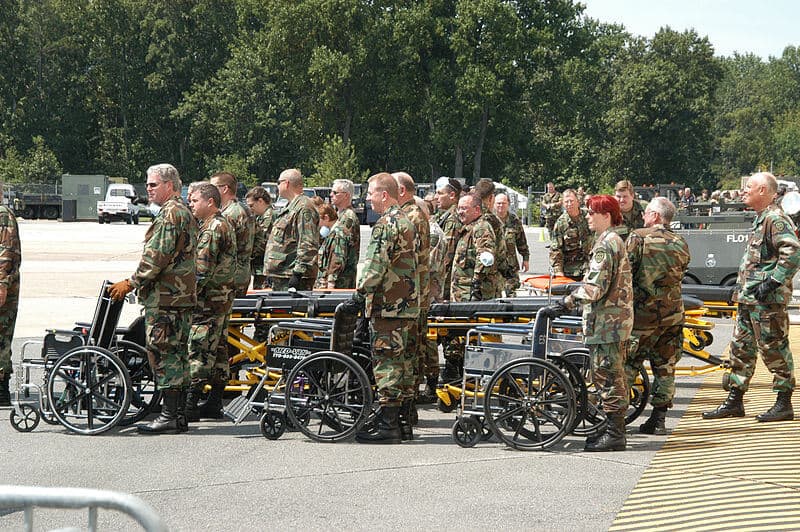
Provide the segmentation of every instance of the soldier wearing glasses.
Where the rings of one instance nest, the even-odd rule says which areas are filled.
[[[352,205],[352,199],[354,192],[354,186],[351,180],[343,179],[335,179],[333,183],[330,197],[331,203],[337,210],[337,223],[342,229],[347,238],[345,252],[343,257],[344,267],[336,280],[334,280],[335,288],[355,288],[357,268],[360,248],[360,223]],[[334,288],[331,283],[329,278],[327,288]]]

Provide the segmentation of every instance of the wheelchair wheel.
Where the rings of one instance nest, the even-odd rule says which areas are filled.
[[[571,364],[579,373],[583,382],[581,389],[585,391],[585,402],[578,404],[578,414],[572,433],[581,436],[593,436],[605,426],[607,419],[600,402],[600,397],[592,381],[591,370],[591,359],[588,349],[580,347],[567,350],[562,353],[560,358]],[[578,394],[583,393],[578,390]]]
[[[572,428],[577,409],[574,389],[568,379],[558,367],[544,360],[528,358],[514,360],[501,367],[491,377],[485,389],[485,418],[491,430],[501,441],[518,450],[546,449],[559,442]]]
[[[131,399],[127,413],[119,422],[119,426],[127,426],[142,420],[151,412],[153,407],[158,404],[161,395],[157,387],[148,359],[146,350],[140,345],[130,341],[120,340],[111,350],[123,363],[128,370],[131,381]]]
[[[105,349],[88,346],[75,348],[62,356],[54,363],[49,375],[46,388],[49,405],[55,417],[64,427],[79,434],[90,435],[102,433],[115,426],[127,414],[131,397],[131,383],[127,369],[117,356]]]
[[[356,432],[364,422],[371,411],[372,393],[368,378],[361,366],[351,358],[341,353],[325,351],[313,354],[303,359],[292,369],[287,378],[285,397],[286,414],[288,422],[309,438],[322,442],[333,442],[348,438]]]
[[[548,360],[562,370],[567,377],[575,392],[576,402],[576,415],[569,433],[575,432],[580,435],[581,423],[586,418],[585,414],[589,407],[589,402],[587,384],[584,374],[579,367],[569,360],[561,356],[556,356]]]
[[[20,405],[21,415],[18,415],[15,408],[11,409],[10,420],[11,424],[14,429],[20,432],[31,432],[38,426],[40,419],[40,415],[38,410],[28,405]]]
[[[629,404],[625,419],[626,425],[638,418],[645,409],[647,405],[650,393],[650,383],[648,374],[645,368],[642,367],[630,391]]]
[[[261,415],[259,423],[260,429],[265,438],[272,440],[276,440],[282,436],[286,429],[285,419],[283,413],[275,410],[267,410]]]
[[[483,437],[483,428],[481,423],[476,416],[460,416],[455,422],[452,429],[452,435],[453,439],[460,447],[467,448],[475,446]]]

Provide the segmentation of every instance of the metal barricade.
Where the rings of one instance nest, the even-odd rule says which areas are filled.
[[[33,512],[35,508],[77,509],[88,508],[88,531],[97,531],[98,509],[115,510],[126,514],[138,522],[146,532],[159,532],[168,530],[161,519],[151,506],[133,495],[112,491],[78,488],[62,488],[0,485],[0,510],[24,509],[24,531],[29,532],[33,530]]]

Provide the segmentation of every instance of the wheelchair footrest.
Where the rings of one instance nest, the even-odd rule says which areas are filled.
[[[228,417],[236,424],[240,423],[252,412],[252,406],[249,397],[243,395],[235,398],[226,405],[223,409],[223,413]]]

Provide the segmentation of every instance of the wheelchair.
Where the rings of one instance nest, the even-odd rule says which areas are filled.
[[[312,440],[320,442],[337,442],[353,436],[365,422],[372,409],[373,386],[370,356],[353,347],[357,317],[343,312],[338,305],[332,318],[301,318],[279,321],[270,327],[265,350],[265,365],[259,369],[262,378],[247,393],[232,400],[222,411],[235,423],[239,424],[252,414],[258,415],[261,432],[268,439],[279,439],[288,428],[294,428]]]
[[[535,321],[528,324],[502,324],[480,325],[467,332],[460,400],[460,413],[452,428],[452,438],[459,446],[470,447],[493,436],[512,448],[519,450],[543,450],[552,447],[573,431],[586,403],[586,390],[582,377],[570,363],[557,357],[545,357],[545,351],[536,340],[547,320],[538,313]]]
[[[12,393],[12,408],[10,420],[13,428],[21,432],[29,432],[35,429],[41,420],[54,425],[60,424],[72,432],[85,435],[93,435],[105,432],[116,426],[129,425],[144,418],[160,398],[146,350],[141,346],[144,342],[144,321],[140,316],[129,327],[117,328],[124,301],[111,301],[106,289],[112,284],[106,280],[102,285],[91,324],[78,323],[73,330],[49,330],[42,341],[29,341],[22,345],[22,365],[16,373],[18,377],[17,390]],[[26,348],[34,344],[42,344],[39,358],[26,358]],[[42,372],[43,385],[32,383],[32,374]]]

